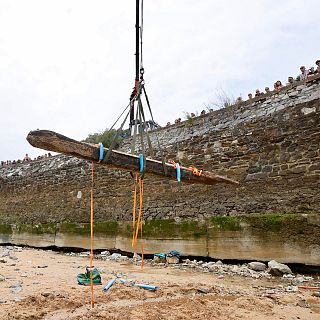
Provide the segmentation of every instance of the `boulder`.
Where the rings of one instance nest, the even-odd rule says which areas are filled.
[[[154,255],[153,261],[156,263],[166,263],[166,255],[162,254],[164,255]]]
[[[166,258],[166,262],[169,264],[178,264],[179,262],[179,257],[175,256],[167,256]]]
[[[248,264],[248,268],[255,271],[265,271],[266,269],[266,265],[264,263],[260,262],[251,262],[249,263]]]
[[[270,270],[269,271],[270,274],[277,276],[281,276],[284,274],[292,274],[292,272],[290,268],[287,265],[283,264],[280,263],[274,260],[268,262],[268,266]]]
[[[116,260],[120,259],[122,255],[118,253],[114,253],[112,254],[107,258],[110,260]]]

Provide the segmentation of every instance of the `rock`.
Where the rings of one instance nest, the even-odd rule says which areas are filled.
[[[301,299],[295,304],[298,306],[304,308],[309,308],[309,306],[306,300],[305,299]]]
[[[110,260],[116,260],[121,258],[121,254],[117,253],[114,253],[108,257]]]
[[[281,276],[284,274],[292,274],[292,272],[290,268],[287,265],[276,262],[278,261],[272,260],[268,262],[268,266],[270,270],[269,271],[270,274],[277,276]]]
[[[222,266],[223,264],[223,262],[219,260],[220,261],[218,261],[214,264]]]
[[[50,292],[44,292],[40,294],[43,295],[41,296],[48,297],[52,295]]]
[[[179,262],[179,258],[175,256],[167,256],[166,258],[166,262],[169,264],[178,264]]]
[[[7,279],[2,275],[0,273],[0,282],[5,281]]]
[[[269,289],[267,291],[266,289],[266,294],[271,295],[269,294],[274,294],[277,292],[275,290]]]
[[[7,260],[3,259],[0,259],[0,263],[7,263]]]
[[[90,256],[90,252],[83,252],[78,255],[81,257],[86,257]]]
[[[10,255],[10,254],[9,250],[4,250],[6,251],[0,252],[0,257],[5,257]]]
[[[222,270],[220,265],[212,264],[214,265],[210,265],[209,264],[208,269],[210,272],[218,271]]]
[[[249,263],[248,264],[248,268],[255,271],[262,271],[266,270],[266,265],[264,263],[260,262],[251,262]]]
[[[166,261],[166,257],[159,257],[161,256],[154,255],[153,262],[154,260],[154,262],[159,264],[160,263],[165,263]]]
[[[103,251],[99,254],[102,256],[110,256],[110,252],[108,251]]]
[[[210,292],[210,289],[204,288],[199,288],[196,290],[200,293],[206,294]]]
[[[141,256],[139,255],[135,252],[134,251],[133,260],[136,261],[140,261],[141,260]]]
[[[22,291],[22,287],[20,283],[18,283],[11,285],[10,288],[14,289],[12,290],[14,293],[18,293],[18,292]]]
[[[201,266],[209,268],[210,266],[215,265],[215,262],[211,262],[213,261],[205,263]]]
[[[230,271],[233,273],[238,273],[240,268],[236,265],[235,265],[233,266],[232,266]]]
[[[296,286],[288,286],[286,289],[287,292],[298,292],[298,287]]]
[[[285,274],[284,273],[283,278],[293,279],[296,277],[294,275],[290,274]]]
[[[128,256],[120,255],[122,256],[118,259],[121,261],[125,261],[129,259]],[[140,259],[141,261],[141,256]],[[137,259],[138,261],[138,258]]]
[[[296,283],[302,283],[312,281],[313,279],[312,277],[302,276],[297,276],[293,281]]]

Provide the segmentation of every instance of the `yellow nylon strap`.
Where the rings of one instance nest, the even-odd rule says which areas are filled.
[[[90,207],[90,229],[91,233],[90,238],[90,277],[91,297],[91,307],[94,308],[94,292],[92,275],[93,265],[93,246],[94,238],[93,240],[94,232],[93,234],[94,224],[94,203],[93,198],[94,178],[94,163],[92,160],[91,180],[91,188]]]
[[[142,261],[141,265],[143,269],[144,261],[144,246],[142,236],[142,221],[143,199],[144,187],[143,180],[138,175],[138,173],[136,173],[136,177],[134,190],[134,194],[133,215],[133,231],[132,246],[135,250],[136,246],[139,232],[140,229],[141,239],[141,245]],[[136,217],[137,205],[137,183],[139,183],[139,210],[138,217]]]

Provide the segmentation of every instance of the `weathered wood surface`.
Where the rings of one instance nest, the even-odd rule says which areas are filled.
[[[58,133],[46,130],[36,130],[29,133],[26,140],[33,146],[39,148],[68,155],[87,160],[98,162],[99,160],[99,148],[95,145],[77,141],[69,138]],[[99,164],[112,168],[134,172],[139,170],[139,158],[138,156],[122,152],[117,150],[113,150],[107,160],[106,159],[102,160]],[[181,166],[181,181],[192,183],[197,183],[211,185],[218,183],[238,184],[238,182],[228,178],[205,171],[202,172],[201,176],[196,176],[187,168]],[[172,179],[176,179],[176,170],[173,164],[169,163],[165,163],[167,170],[167,175],[165,176],[162,162],[148,158],[147,157],[145,167],[145,173],[166,177]],[[108,149],[104,147],[104,158],[107,153]]]

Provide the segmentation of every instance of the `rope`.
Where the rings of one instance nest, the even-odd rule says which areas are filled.
[[[122,130],[123,127],[130,113],[130,109],[126,116],[120,127],[117,131],[115,136],[114,136],[110,146],[107,153],[106,154],[103,160],[105,161],[103,162],[107,162],[117,141],[119,135]]]
[[[138,108],[137,107],[136,114],[134,121],[134,129],[131,145],[131,154],[134,154],[135,150],[135,145],[137,133],[138,112]]]
[[[134,190],[133,207],[133,225],[132,242],[132,248],[135,248],[135,230],[136,216],[137,198],[137,187],[138,177],[138,173],[136,173],[134,184]]]
[[[92,276],[93,264],[93,238],[94,210],[93,192],[94,184],[94,163],[92,160],[91,180],[91,188],[90,207],[90,229],[91,233],[90,242],[90,277],[91,297],[91,307],[94,308],[94,297],[93,280]]]
[[[128,104],[120,115],[108,131],[109,133],[111,131],[119,120],[128,108],[130,105],[130,101],[129,104]]]
[[[138,104],[138,109],[136,109],[140,112],[138,112],[140,125],[140,137],[141,149],[143,157],[145,157],[145,153],[144,140],[144,129],[142,125],[144,123],[142,119],[142,115],[141,111],[142,105],[140,104]],[[144,175],[144,170],[141,174],[140,178],[143,179]],[[142,127],[142,131],[141,129]]]
[[[142,126],[143,132],[145,128],[146,130],[145,132],[147,140],[149,149],[149,154],[152,158],[154,156],[153,151],[153,150],[150,137],[146,126],[146,122],[144,112],[142,102],[140,96],[142,95],[139,95],[138,99],[139,109],[140,107],[141,119]]]
[[[132,247],[135,251],[139,232],[140,229],[141,241],[141,257],[142,259],[141,264],[142,269],[144,265],[144,245],[142,235],[143,237],[142,228],[142,214],[143,204],[144,184],[144,180],[140,177],[138,173],[136,173],[134,191],[134,195],[133,216],[133,230]],[[139,182],[139,210],[138,217],[136,220],[137,202],[137,185]]]
[[[161,148],[157,132],[153,133],[155,134],[159,151],[160,151],[161,158],[164,171],[165,176],[169,175],[168,174],[167,169],[165,162],[165,160],[162,148]],[[149,100],[148,96],[145,89],[144,85],[143,84],[142,89],[143,90],[146,100],[147,104],[153,123],[155,123],[153,116],[152,111]]]
[[[141,212],[140,228],[141,234],[141,268],[143,268],[144,264],[144,244],[143,240],[142,223],[142,213],[143,201],[144,185],[144,181],[141,177],[140,180],[140,208],[139,208]],[[139,213],[140,215],[140,212]]]
[[[168,161],[171,165],[172,163],[174,168],[177,172],[177,179],[178,177],[178,172],[179,170],[179,175],[181,178],[181,169],[188,171],[191,171],[193,175],[200,177],[202,175],[203,171],[202,169],[199,169],[193,166],[187,167],[189,168],[184,167],[180,167],[180,165],[173,160],[170,160]]]

